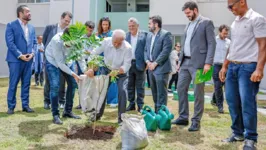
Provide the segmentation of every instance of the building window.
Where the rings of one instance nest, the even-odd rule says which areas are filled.
[[[43,3],[50,2],[50,0],[18,0],[18,3]]]
[[[149,12],[149,0],[106,0],[106,12]]]

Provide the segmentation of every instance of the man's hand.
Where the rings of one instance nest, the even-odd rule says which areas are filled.
[[[79,76],[74,73],[72,75],[76,81],[78,84],[81,79]]]
[[[94,73],[93,69],[90,69],[86,72],[85,73],[88,77],[93,78],[94,77]]]
[[[40,52],[44,52],[44,50],[43,49],[39,49]]]
[[[211,66],[210,64],[205,64],[204,67],[203,74],[205,74],[210,70]]]
[[[150,64],[149,69],[152,71],[156,68],[158,64],[155,62],[154,62]]]
[[[146,65],[147,63],[146,70],[150,68],[151,63],[152,64],[149,60],[148,62],[147,60]]]
[[[27,54],[26,56],[29,62],[33,57],[35,55],[32,54]]]
[[[124,74],[125,73],[123,68],[119,68],[119,72],[117,73],[121,74]]]
[[[252,73],[250,80],[253,82],[260,82],[263,77],[263,70],[257,69]]]
[[[227,68],[223,67],[222,68],[219,73],[219,77],[221,82],[225,82],[226,76]]]
[[[24,61],[29,61],[27,57],[25,56],[27,55],[22,55],[18,58]]]

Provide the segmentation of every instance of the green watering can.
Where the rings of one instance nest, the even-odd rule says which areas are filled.
[[[147,130],[150,131],[156,131],[157,129],[157,125],[158,127],[157,123],[158,117],[154,111],[150,106],[145,106],[142,111],[142,115],[144,115],[144,119],[146,126]]]
[[[158,128],[162,130],[170,130],[171,128],[171,121],[174,117],[174,116],[165,105],[162,105],[159,111],[158,112]]]

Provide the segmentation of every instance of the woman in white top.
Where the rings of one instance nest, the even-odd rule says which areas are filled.
[[[172,92],[171,87],[174,81],[175,85],[175,89],[177,88],[178,76],[178,72],[177,68],[179,56],[178,56],[180,52],[181,47],[179,42],[178,41],[175,45],[175,46],[174,50],[170,53],[170,59],[172,71],[171,72],[172,77],[170,81],[169,80],[168,92]]]

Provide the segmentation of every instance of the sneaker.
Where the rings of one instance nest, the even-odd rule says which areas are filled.
[[[255,145],[256,143],[256,142],[252,140],[247,139],[243,142],[245,143],[243,149],[244,150],[256,150],[257,149]]]
[[[244,137],[242,136],[238,136],[234,134],[232,134],[229,138],[222,140],[222,142],[229,143],[237,142],[242,141],[244,141]]]

